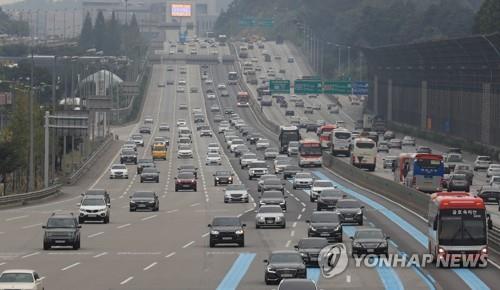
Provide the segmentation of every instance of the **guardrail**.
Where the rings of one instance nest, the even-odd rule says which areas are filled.
[[[0,197],[0,206],[6,205],[17,204],[24,204],[29,201],[41,199],[55,194],[59,192],[61,184],[57,184],[42,190],[31,192],[19,194],[13,194],[5,196]]]

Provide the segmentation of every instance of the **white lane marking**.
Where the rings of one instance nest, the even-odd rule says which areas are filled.
[[[194,207],[200,205],[200,203],[193,203],[195,204],[191,204],[190,207]]]
[[[92,257],[95,258],[99,258],[100,257],[109,254],[107,252],[103,252],[99,254],[98,254]]]
[[[77,263],[72,264],[61,269],[61,271],[65,271],[77,266],[80,265],[80,262],[75,262]]]
[[[292,225],[293,229],[294,228],[297,226],[297,222],[294,222]]]
[[[306,207],[302,208],[301,212],[305,212],[306,208],[304,208]]]
[[[285,246],[287,249],[290,245],[292,241],[290,240],[288,240],[285,245]]]
[[[294,199],[298,202],[300,202],[300,199],[298,197],[294,197]]]
[[[22,229],[28,229],[40,226],[43,224],[41,223],[36,223],[38,224],[26,225],[28,226],[23,226]]]
[[[116,228],[118,229],[122,229],[131,225],[130,223],[126,223],[128,224],[121,225]]]
[[[206,233],[204,233],[201,237],[203,238],[209,235],[211,233],[208,232]]]
[[[93,233],[95,234],[88,235],[88,238],[93,238],[98,236],[104,234],[104,232],[99,232],[97,233]]]
[[[490,259],[487,261],[498,269],[500,269],[500,265],[496,263]]]
[[[194,244],[195,242],[196,241],[192,241],[188,243],[181,247],[184,249]]]
[[[121,282],[120,281],[120,285],[123,285],[129,282],[133,279],[135,278],[132,276],[131,276],[129,277]]]
[[[169,258],[175,255],[176,253],[177,252],[173,252],[169,253],[169,254],[165,256],[165,258]]]
[[[24,215],[22,216],[18,216],[5,219],[5,221],[12,221],[20,219],[27,218],[28,216],[29,215]]]
[[[157,262],[153,262],[153,263],[143,269],[145,271],[146,271],[150,269],[156,265],[157,265]]]
[[[170,210],[166,212],[168,213],[173,213],[178,211],[178,209],[173,209],[175,210]]]
[[[306,207],[306,204],[303,202],[301,202],[301,205],[304,207]]]
[[[7,263],[5,262],[1,262],[0,265],[1,266],[5,265]]]
[[[140,220],[144,221],[157,217],[157,215],[150,215],[152,216],[145,217]]]
[[[36,252],[32,253],[25,255],[21,257],[22,259],[26,258],[40,254],[40,252]]]
[[[302,216],[302,214],[299,214],[297,218],[297,220],[300,220]]]
[[[290,234],[291,237],[294,237],[295,235],[295,230],[292,230]]]

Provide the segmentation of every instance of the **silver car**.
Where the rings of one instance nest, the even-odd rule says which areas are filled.
[[[256,154],[251,152],[250,152],[243,154],[240,159],[240,164],[242,169],[243,169],[250,163],[258,160]]]
[[[293,186],[293,189],[302,188],[311,188],[314,181],[313,175],[311,173],[307,172],[300,172],[295,175],[292,182]]]
[[[272,159],[276,158],[276,157],[279,153],[278,149],[273,147],[271,148],[269,148],[265,149],[264,154],[265,159]]]
[[[249,196],[247,188],[242,184],[229,184],[224,190],[224,201],[225,203],[234,202],[243,202],[248,203],[249,201]]]
[[[286,223],[285,216],[282,209],[279,205],[262,205],[259,209],[256,215],[256,228],[267,227],[277,227],[286,228]]]

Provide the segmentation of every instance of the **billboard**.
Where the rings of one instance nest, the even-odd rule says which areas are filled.
[[[171,16],[174,17],[191,17],[192,5],[190,4],[171,4]]]

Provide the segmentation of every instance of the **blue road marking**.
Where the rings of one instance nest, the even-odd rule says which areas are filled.
[[[390,210],[373,200],[361,194],[334,181],[321,172],[319,171],[314,171],[313,174],[322,179],[330,180],[332,182],[341,190],[375,209],[385,216],[394,223],[398,225],[401,229],[405,231],[425,248],[428,246],[428,240],[427,236],[415,227]],[[472,290],[483,290],[490,289],[478,276],[468,269],[460,268],[462,269],[452,269]]]
[[[319,280],[320,276],[320,269],[318,268],[307,268],[307,278],[314,281],[317,284]]]
[[[216,289],[219,290],[235,290],[246,273],[248,271],[249,267],[256,255],[255,253],[241,253],[235,261],[232,266]]]

